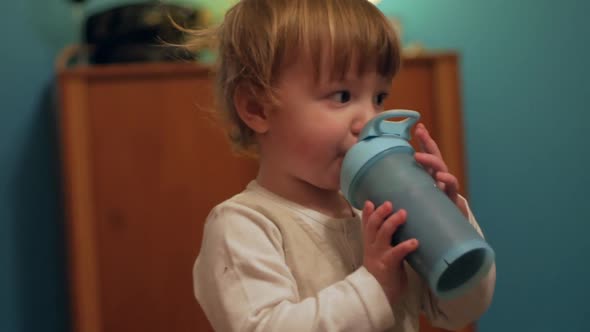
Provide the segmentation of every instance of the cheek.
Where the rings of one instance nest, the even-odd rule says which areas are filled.
[[[315,155],[319,154],[317,150],[322,150],[318,148],[318,144],[313,139],[309,139],[309,136],[302,135],[295,140],[293,146],[293,152],[298,156],[304,159],[313,159]]]
[[[293,147],[297,154],[311,161],[319,161],[329,159],[335,154],[339,153],[340,141],[339,136],[334,133],[333,131],[327,130],[329,128],[316,128],[316,130],[310,130],[300,133],[294,143]]]
[[[309,163],[316,163],[323,166],[337,155],[341,154],[343,143],[347,138],[346,134],[348,133],[346,124],[337,117],[314,117],[306,116],[299,118],[283,119],[281,135],[283,139],[281,141],[287,144],[286,148],[299,159],[304,160]]]

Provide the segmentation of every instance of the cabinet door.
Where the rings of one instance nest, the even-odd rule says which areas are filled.
[[[95,206],[95,239],[97,247],[98,285],[102,331],[122,332],[127,331],[205,331],[209,326],[194,297],[192,289],[191,268],[200,246],[204,220],[213,206],[243,189],[247,182],[255,177],[257,167],[254,161],[236,157],[231,153],[224,134],[214,124],[206,110],[211,107],[211,80],[205,75],[201,78],[181,76],[163,79],[152,77],[107,79],[93,81],[88,87],[88,120],[92,163],[93,194]]]
[[[408,109],[416,111],[421,114],[420,122],[424,123],[426,127],[430,130],[434,127],[434,114],[435,110],[434,91],[432,69],[430,62],[418,62],[414,61],[404,63],[403,67],[394,79],[390,94],[385,103],[384,109]]]
[[[96,197],[98,215],[97,234],[99,238],[100,268],[102,296],[101,301],[105,319],[104,331],[194,331],[195,327],[208,325],[193,296],[190,268],[198,251],[202,235],[203,220],[214,205],[240,190],[255,176],[256,168],[255,162],[237,158],[231,154],[223,133],[214,126],[213,121],[207,114],[211,98],[210,80],[205,77],[200,80],[180,78],[164,80],[151,79],[112,82],[95,86],[91,93],[96,95],[92,113]]]

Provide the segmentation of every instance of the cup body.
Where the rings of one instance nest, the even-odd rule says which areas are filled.
[[[398,229],[392,239],[392,246],[414,237],[420,244],[417,250],[405,257],[413,269],[427,281],[436,295],[442,298],[451,298],[461,294],[486,274],[494,259],[494,252],[452,201],[436,185],[435,181],[414,159],[413,150],[406,147],[395,147],[374,155],[354,176],[349,188],[349,199],[352,205],[361,209],[365,201],[369,200],[378,206],[389,200],[393,205],[395,210],[404,209],[407,213],[407,222]]]

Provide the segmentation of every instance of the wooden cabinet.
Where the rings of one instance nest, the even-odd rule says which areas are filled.
[[[212,79],[208,69],[194,64],[167,63],[58,68],[62,108],[60,116],[68,232],[73,329],[80,332],[175,331],[210,331],[209,326],[192,293],[191,268],[200,246],[203,223],[209,211],[214,205],[240,191],[255,176],[256,164],[253,160],[236,157],[231,151],[221,130],[217,128],[208,112],[212,106]],[[449,53],[406,59],[401,73],[395,81],[388,107],[400,107],[418,110],[423,113],[424,121],[438,140],[450,166],[465,187],[457,56]]]

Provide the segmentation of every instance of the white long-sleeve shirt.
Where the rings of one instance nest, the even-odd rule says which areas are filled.
[[[434,325],[449,329],[456,329],[475,321],[489,307],[495,286],[495,265],[476,287],[460,298],[444,302],[434,297],[423,280],[407,264],[408,290],[392,309],[379,283],[362,265],[363,246],[359,210],[355,217],[338,219],[327,216],[284,199],[266,190],[253,180],[244,191],[215,207],[207,218],[202,245],[193,270],[193,278],[195,295],[215,331],[392,331],[417,332],[419,328],[419,313],[424,313]],[[481,235],[481,231],[469,210],[469,220]]]

